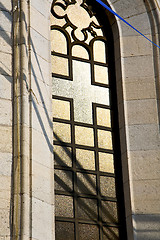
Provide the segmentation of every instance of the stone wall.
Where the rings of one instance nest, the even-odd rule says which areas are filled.
[[[11,217],[10,212],[11,190],[11,180],[12,158],[12,80],[13,82],[12,75],[12,16],[11,12],[12,8],[11,0],[5,1],[7,0],[2,0],[0,3],[0,239],[10,239],[10,223]]]
[[[112,26],[114,34],[116,61],[116,70],[119,105],[120,123],[122,158],[125,196],[126,202],[126,211],[128,234],[128,239],[148,240],[153,239],[158,240],[160,235],[160,229],[159,225],[160,217],[160,196],[159,192],[160,186],[160,168],[159,111],[159,75],[160,71],[159,64],[160,57],[158,48],[154,46],[142,36],[117,18],[117,23],[112,19]],[[160,39],[159,30],[160,18],[159,3],[156,1],[144,1],[139,0],[131,1],[109,1],[112,9],[146,36],[158,45]],[[133,226],[133,232],[130,224],[131,222]],[[119,32],[117,35],[117,28]],[[124,140],[126,137],[126,143]]]

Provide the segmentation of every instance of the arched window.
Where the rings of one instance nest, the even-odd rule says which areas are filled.
[[[107,18],[100,6],[92,1],[72,0],[55,0],[52,5],[51,28],[51,48],[52,68],[53,120],[54,142],[55,176],[55,203],[56,225],[56,240],[60,240],[64,239],[69,240],[102,240],[126,239],[125,228],[125,221],[123,193],[121,170],[121,163],[118,122],[116,105],[117,105],[115,86],[114,61],[114,57],[112,35]]]

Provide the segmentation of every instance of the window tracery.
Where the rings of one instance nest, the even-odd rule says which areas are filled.
[[[53,97],[53,120],[55,169],[56,217],[56,240],[64,239],[64,234],[66,239],[87,240],[96,240],[119,239],[119,232],[120,226],[117,199],[115,165],[115,155],[116,147],[114,141],[114,136],[112,112],[110,81],[110,71],[108,61],[108,51],[107,40],[103,33],[103,27],[98,21],[88,1],[62,0],[54,0],[52,6],[51,11],[52,15],[51,20],[51,44],[52,66],[52,75],[53,85],[52,89]]]

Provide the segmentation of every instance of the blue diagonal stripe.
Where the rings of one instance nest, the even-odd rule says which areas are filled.
[[[116,16],[129,26],[141,35],[150,42],[159,48],[160,48],[160,46],[159,46],[152,41],[139,31],[125,20],[114,11],[105,4],[100,0],[95,0],[99,3],[113,14]]]

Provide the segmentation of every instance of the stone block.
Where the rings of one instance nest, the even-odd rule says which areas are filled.
[[[12,92],[12,77],[4,75],[0,75],[0,97],[2,98],[11,100]]]
[[[143,33],[145,35],[149,35],[151,34],[151,30],[149,18],[147,12],[146,12],[139,14],[135,16],[136,15],[133,15],[129,18],[126,19],[126,21],[139,31]],[[118,19],[121,35],[122,36],[139,36],[139,33],[137,32],[129,26],[123,22],[119,19]]]
[[[0,175],[11,176],[12,160],[12,154],[10,153],[1,153],[0,156]]]
[[[12,55],[10,54],[1,52],[0,54],[1,54],[0,69],[0,74],[7,75],[11,76],[12,74]],[[3,62],[2,60],[3,58]]]
[[[135,16],[143,13],[147,11],[146,10],[144,3],[140,0],[139,0],[131,1],[133,0],[130,0],[126,1],[116,1],[112,2],[113,6],[115,10],[119,15],[127,20],[129,18],[133,16]]]
[[[12,127],[6,126],[0,126],[0,133],[1,131],[0,138],[0,152],[5,152],[12,153]]]
[[[12,125],[12,102],[10,100],[0,99],[0,124],[7,125]]]
[[[50,63],[48,59],[46,60],[44,59],[40,56],[36,54],[36,53],[32,51],[31,54],[31,71],[33,76],[39,79],[44,82],[48,85],[50,85],[51,79],[50,81],[51,77],[51,72]]]
[[[0,31],[4,31],[2,30],[9,32],[11,32],[12,28],[12,17],[11,12],[8,12],[4,10],[4,12],[2,9],[0,16],[0,23],[1,23],[0,27]]]
[[[31,6],[32,6],[43,15],[46,17],[46,13],[48,13],[47,15],[49,18],[50,13],[51,3],[53,1],[49,0],[51,1],[47,0],[42,0],[36,1],[38,0],[32,0],[31,2]]]
[[[159,178],[160,180],[160,151],[158,150],[149,150],[147,151],[130,151],[129,154],[129,160],[131,167],[132,175],[132,179],[135,180],[155,180]]]
[[[158,124],[158,118],[157,105],[157,101],[153,99],[147,99],[145,100],[133,100],[127,101],[127,120],[129,125],[140,124]]]
[[[11,177],[9,176],[5,176],[1,175],[3,176],[0,175],[0,190],[10,190],[11,184]]]
[[[44,59],[44,60],[49,61],[50,57],[50,42],[49,40],[45,38],[40,34],[32,28],[31,29],[31,47],[34,53],[36,53]]]
[[[143,77],[141,78],[126,78],[125,81],[125,99],[128,100],[145,99],[155,99],[156,97],[156,92],[155,81],[154,77]]]
[[[35,161],[45,166],[50,168],[52,166],[53,162],[53,139],[51,135],[50,139],[48,135],[47,137],[43,132],[41,133],[33,129],[32,134],[32,152],[33,160],[37,160]]]
[[[33,104],[32,119],[32,126],[33,128],[41,133],[43,133],[47,138],[47,136],[50,137],[52,136],[53,128],[52,120],[52,116],[51,111],[50,113],[46,107],[44,107],[40,106],[34,102]]]
[[[32,234],[33,238],[35,238],[39,240],[43,240],[45,239],[49,240],[53,240],[52,231],[53,233],[53,206],[41,201],[41,200],[34,198],[33,197],[32,204]]]
[[[32,28],[44,37],[49,40],[50,40],[50,23],[48,19],[48,14],[46,17],[46,14],[44,15],[41,14],[38,10],[31,6],[31,24]],[[48,11],[49,13],[49,8]],[[43,4],[44,6],[44,3]]]
[[[11,194],[12,193],[8,190],[9,191],[5,190],[0,190],[0,209],[4,209],[9,210],[10,208]]]
[[[150,180],[141,180],[133,181],[132,183],[133,189],[133,193],[134,209],[135,207],[134,211],[141,214],[142,213],[146,214],[149,213],[153,213],[154,208],[155,208],[159,211],[156,213],[160,213],[160,193],[159,191],[160,187],[160,183],[159,179],[154,180]],[[153,203],[154,200],[154,202],[157,201],[157,206],[155,207]],[[146,206],[145,210],[144,208],[144,205],[146,205]],[[145,204],[148,202],[149,204],[147,205]],[[142,210],[143,208],[143,212]]]
[[[11,55],[12,51],[12,41],[11,34],[10,32],[2,31],[1,29],[0,34],[0,52],[10,53]]]
[[[159,134],[158,125],[153,125],[155,124],[149,125],[145,124],[147,125],[133,125],[128,127],[128,146],[130,150],[150,150],[157,149],[159,148],[158,143],[159,145]]]
[[[123,37],[123,39],[121,39],[121,51],[122,57],[137,56],[153,55],[152,54],[152,44],[144,38],[141,36],[130,36],[126,37]],[[150,34],[149,36],[145,36],[149,38],[150,38]]]
[[[1,222],[0,227],[0,232],[1,236],[5,236],[10,235],[10,212],[8,208],[8,210],[4,209],[0,209],[0,224]]]
[[[33,174],[32,181],[32,196],[47,203],[52,205],[53,203],[53,179],[54,175],[53,166],[52,168],[48,168],[34,161],[33,160],[32,169],[32,176]]]
[[[153,64],[153,60],[151,56],[139,56],[135,57],[127,57],[122,59],[122,67],[124,70],[124,75],[125,79],[128,78],[128,79],[132,79],[136,77],[139,78],[139,76],[148,77],[153,77],[154,75],[154,70],[153,72],[154,67]]]
[[[33,95],[33,99],[35,96],[35,101],[37,102],[39,106],[40,106],[47,110],[45,111],[50,111],[51,113],[52,105],[52,95],[51,86],[46,84],[45,82],[41,81],[41,79],[38,79],[36,76],[32,75],[32,90],[34,94]],[[51,80],[51,77],[50,78]]]
[[[5,1],[7,0],[1,0],[0,7],[3,11],[4,8],[4,10],[11,11],[12,7],[12,1],[11,0]]]

